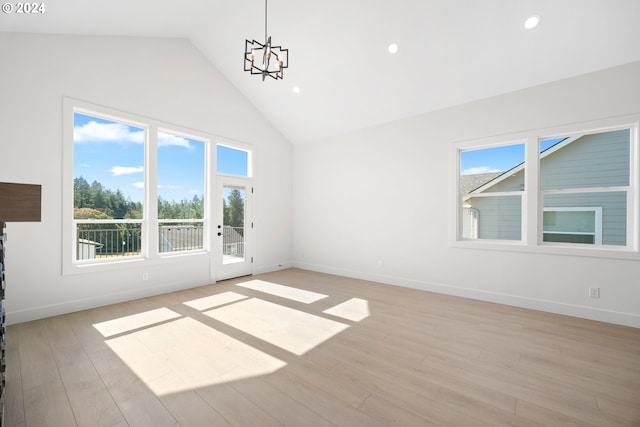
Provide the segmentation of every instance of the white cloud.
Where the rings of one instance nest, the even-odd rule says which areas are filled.
[[[200,194],[200,191],[196,189],[190,189],[189,192],[191,194],[197,195]]]
[[[158,136],[158,145],[162,147],[163,146],[178,146],[183,147],[189,149],[193,148],[187,139],[183,137],[164,133],[159,131]]]
[[[134,186],[136,188],[140,189],[144,189],[144,182],[136,182],[131,185]]]
[[[461,172],[461,175],[469,175],[480,174],[498,172],[502,172],[498,169],[497,169],[487,166],[482,166],[478,167],[474,167],[466,169]]]
[[[81,143],[102,142],[117,143],[144,143],[144,130],[135,130],[126,125],[118,123],[99,123],[95,121],[91,121],[83,125],[74,127],[74,143]]]
[[[142,166],[135,167],[119,166],[113,166],[109,171],[113,176],[128,175],[126,174],[140,173],[144,171],[144,167]]]

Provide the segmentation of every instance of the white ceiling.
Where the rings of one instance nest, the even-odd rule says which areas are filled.
[[[548,82],[640,60],[640,0],[359,0],[269,0],[268,27],[274,43],[289,49],[289,65],[283,80],[263,79],[243,71],[244,40],[248,38],[262,41],[264,34],[264,0],[55,0],[45,1],[46,13],[35,15],[1,14],[0,30],[14,32],[176,37],[188,38],[292,143],[303,143]],[[524,30],[523,21],[534,13],[541,16],[541,23],[535,30]],[[388,54],[387,47],[392,42],[399,44],[399,53]],[[300,86],[300,94],[293,94],[293,86]]]

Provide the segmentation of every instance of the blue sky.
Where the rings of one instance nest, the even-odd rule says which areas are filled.
[[[518,165],[524,161],[525,148],[525,144],[513,144],[504,146],[465,151],[461,152],[460,157],[460,170],[462,175],[466,175],[495,172],[504,172]],[[565,138],[555,138],[555,139],[540,140],[540,150],[541,152]]]
[[[144,129],[77,113],[74,114],[74,178],[82,176],[91,184],[94,180],[100,182],[104,188],[115,191],[120,189],[124,195],[134,201],[143,201],[144,163]],[[195,195],[203,196],[204,182],[205,142],[169,133],[158,133],[158,195],[166,200],[177,201],[191,198]],[[217,172],[243,176],[247,176],[247,152],[218,145],[217,150]]]

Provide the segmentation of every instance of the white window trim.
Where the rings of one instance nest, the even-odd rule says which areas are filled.
[[[219,136],[124,112],[71,98],[63,97],[63,124],[62,171],[63,186],[62,203],[62,274],[67,275],[126,268],[143,263],[162,263],[174,259],[178,260],[185,256],[202,257],[210,257],[213,250],[211,234],[211,216],[215,212],[212,208],[215,188],[210,182],[215,179],[216,174],[215,143],[223,138]],[[147,137],[147,148],[145,152],[145,170],[146,194],[144,202],[145,217],[142,221],[142,230],[148,237],[143,240],[143,255],[102,260],[76,260],[76,230],[73,215],[73,202],[74,137],[73,133],[75,112],[83,113],[129,125],[145,129]],[[202,220],[205,224],[203,250],[182,251],[173,253],[159,253],[157,233],[148,230],[156,230],[158,223],[157,214],[148,215],[149,212],[157,212],[157,132],[165,132],[190,138],[205,142],[205,214]],[[236,143],[229,142],[225,144],[234,147]],[[237,143],[242,146],[249,146],[244,143]]]
[[[639,242],[640,238],[640,162],[639,155],[640,113],[624,116],[555,127],[526,131],[505,135],[453,142],[450,157],[450,168],[452,175],[450,182],[450,207],[451,211],[450,234],[451,247],[505,251],[517,251],[550,254],[640,260]],[[630,183],[628,187],[608,187],[597,191],[612,191],[622,189],[627,192],[627,246],[567,244],[552,244],[542,241],[542,230],[543,210],[538,208],[542,203],[543,192],[539,188],[539,141],[556,137],[611,131],[620,129],[630,129]],[[523,197],[522,216],[523,233],[521,241],[463,239],[460,228],[461,220],[461,195],[459,191],[460,163],[460,153],[467,150],[489,148],[521,142],[525,142],[525,190],[519,193]],[[573,193],[583,189],[571,189]],[[592,191],[597,189],[585,189],[585,191]]]

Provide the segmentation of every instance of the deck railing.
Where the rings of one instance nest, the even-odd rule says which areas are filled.
[[[76,220],[77,244],[76,260],[104,258],[111,258],[140,255],[142,251],[142,222],[138,220],[127,220],[115,223],[106,221],[94,220]],[[161,221],[158,227],[158,251],[161,253],[196,250],[204,248],[204,223],[200,220],[187,220],[179,222]],[[244,256],[245,248],[244,227],[223,226],[223,255]]]
[[[142,249],[141,244],[141,230],[142,226],[141,222],[124,222],[112,223],[99,221],[82,223],[77,220],[77,254],[76,259],[108,258],[139,255]]]

